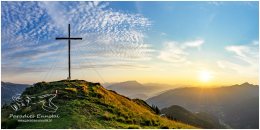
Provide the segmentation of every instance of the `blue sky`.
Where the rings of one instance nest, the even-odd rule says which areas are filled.
[[[136,80],[140,82],[147,82],[151,81],[172,84],[179,84],[196,83],[200,82],[197,78],[201,71],[207,71],[212,76],[212,84],[230,84],[239,82],[247,82],[258,83],[258,48],[259,40],[258,2],[2,2],[2,8],[1,12],[2,16],[1,33],[2,39],[1,43],[2,51],[2,80],[5,81],[25,83],[32,83],[44,80],[51,81],[66,78],[67,73],[66,69],[67,43],[64,41],[55,41],[55,37],[67,35],[67,24],[70,23],[72,27],[72,36],[79,36],[83,37],[83,41],[72,41],[72,77],[91,81],[104,82],[118,82],[126,80]]]

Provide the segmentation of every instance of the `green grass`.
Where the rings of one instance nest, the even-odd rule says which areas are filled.
[[[9,106],[2,108],[2,126],[6,127],[25,128],[84,128],[195,128],[195,127],[185,124],[178,122],[172,121],[155,114],[154,112],[148,104],[141,100],[132,100],[126,97],[120,95],[114,92],[107,90],[101,86],[97,83],[92,83],[81,80],[72,80],[70,81],[64,80],[60,81],[45,83],[47,82],[41,82],[36,84],[32,87],[26,89],[26,91],[21,95],[31,95],[35,96],[44,94],[49,93],[53,93],[58,89],[58,95],[53,101],[59,108],[55,114],[59,114],[60,118],[54,119],[50,122],[40,123],[18,123],[13,121],[8,118],[8,115],[13,112]],[[43,111],[41,108],[41,104],[38,104],[29,109],[18,111],[17,114],[34,113],[44,113],[48,114],[48,112]]]

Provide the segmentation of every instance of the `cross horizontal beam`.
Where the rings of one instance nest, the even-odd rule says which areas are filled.
[[[55,39],[58,40],[82,40],[82,38],[78,38],[68,37],[59,37]]]

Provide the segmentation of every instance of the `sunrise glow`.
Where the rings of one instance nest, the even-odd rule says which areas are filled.
[[[198,75],[199,80],[202,82],[210,82],[211,81],[213,77],[211,73],[212,72],[210,72],[206,70],[202,70],[204,71],[200,71]]]

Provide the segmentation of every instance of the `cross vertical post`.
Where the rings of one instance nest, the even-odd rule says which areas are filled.
[[[69,67],[68,71],[69,75],[68,78],[70,81],[71,77],[71,70],[70,72],[71,68],[71,64],[70,59],[71,61],[70,56],[70,46],[71,48],[70,44],[71,40],[70,39],[70,24],[68,24],[68,39],[69,37],[68,42],[68,69]]]
[[[70,52],[71,44],[70,46],[71,40],[82,40],[82,38],[76,37],[71,37],[70,32],[70,24],[68,24],[68,37],[56,37],[56,40],[68,40],[68,75],[67,79],[70,80],[71,78],[71,61]]]

